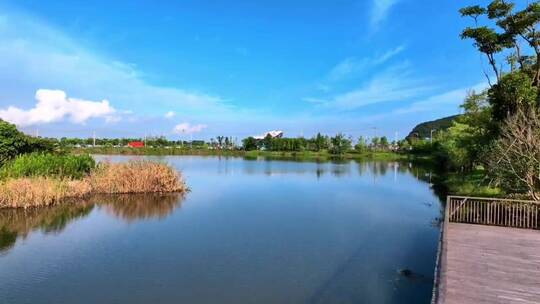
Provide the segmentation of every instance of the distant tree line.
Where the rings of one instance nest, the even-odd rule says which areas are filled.
[[[297,137],[299,138],[274,138],[269,135],[263,139],[256,139],[253,137],[246,138],[242,141],[243,145],[243,149],[247,151],[258,150],[294,152],[310,151],[315,152],[320,152],[325,151],[331,154],[339,155],[349,152],[358,152],[360,153],[374,151],[386,151],[397,150],[398,143],[390,143],[386,137],[373,137],[369,143],[364,137],[360,137],[353,147],[353,139],[341,133],[339,133],[332,137],[319,133],[311,138]]]
[[[256,139],[253,137],[248,137],[244,139],[238,144],[233,137],[221,136],[217,136],[207,141],[203,140],[194,140],[190,141],[182,140],[170,140],[163,136],[157,137],[135,138],[71,138],[63,137],[59,139],[53,138],[37,138],[28,136],[18,132],[30,141],[39,142],[43,145],[45,142],[49,149],[63,150],[72,148],[99,147],[127,147],[130,142],[144,142],[146,147],[163,148],[203,149],[228,150],[241,150],[250,151],[259,150],[285,152],[300,152],[304,151],[319,152],[326,152],[332,154],[338,155],[350,152],[356,153],[394,151],[400,150],[401,142],[392,142],[391,144],[385,136],[379,137],[373,137],[369,141],[363,137],[358,138],[355,142],[351,137],[340,133],[333,136],[324,135],[319,133],[311,138],[298,137],[292,138],[275,138],[268,136],[263,139]]]

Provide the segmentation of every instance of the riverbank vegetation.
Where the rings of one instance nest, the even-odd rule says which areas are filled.
[[[87,153],[94,155],[152,155],[156,156],[179,155],[212,156],[235,157],[255,158],[259,157],[271,159],[286,159],[309,160],[355,159],[378,160],[403,160],[413,156],[397,151],[374,151],[367,149],[363,151],[352,149],[340,155],[335,155],[328,151],[282,151],[252,150],[248,151],[241,149],[222,150],[218,149],[193,149],[177,147],[166,148],[150,147],[137,148],[121,147],[88,147],[74,149],[72,153],[79,154]]]
[[[416,156],[408,154],[403,148],[402,142],[390,142],[385,136],[372,138],[368,141],[365,137],[355,139],[340,133],[334,136],[323,135],[319,133],[311,138],[298,137],[294,138],[268,136],[261,139],[250,137],[244,138],[241,145],[237,145],[230,137],[218,136],[218,140],[185,142],[163,139],[148,141],[141,147],[134,147],[118,145],[112,145],[112,143],[129,143],[129,139],[111,139],[95,141],[100,143],[108,142],[104,145],[70,145],[62,147],[76,154],[131,155],[189,155],[212,156],[228,156],[252,158],[257,157],[276,159],[319,160],[344,159],[397,160],[401,160]],[[89,142],[82,139],[65,139],[59,142],[71,143],[78,142]]]
[[[248,137],[242,140],[242,145],[236,145],[230,137],[218,136],[218,140],[185,142],[163,139],[148,141],[142,147],[118,146],[112,145],[112,143],[129,143],[129,139],[108,139],[106,145],[64,145],[62,149],[69,150],[76,154],[113,155],[186,155],[238,157],[254,158],[259,157],[276,159],[317,160],[315,161],[338,159],[396,160],[401,160],[414,157],[402,149],[401,142],[391,142],[385,137],[374,137],[369,141],[361,136],[356,140],[343,134],[338,134],[334,136],[323,135],[319,133],[311,138],[298,137],[292,138],[273,137],[269,136],[262,139],[257,139],[253,137]],[[88,142],[81,139],[64,139],[63,142]],[[95,142],[104,143],[103,139]]]
[[[23,154],[8,162],[0,169],[0,179],[28,177],[54,177],[62,179],[68,178],[71,179],[81,179],[90,174],[91,170],[95,168],[96,164],[95,160],[89,155],[85,154],[79,155],[44,153],[34,153],[30,154]]]
[[[123,163],[110,163],[106,162],[98,164],[86,180],[88,182],[93,193],[106,194],[152,193],[185,192],[187,189],[178,172],[167,164],[149,161],[140,160],[138,161],[130,161]]]
[[[147,161],[132,161],[125,163],[111,163],[105,162],[96,164],[95,160],[88,154],[74,155],[61,150],[56,150],[54,145],[40,138],[35,139],[21,133],[12,124],[0,121],[0,158],[2,162],[0,168],[0,207],[21,207],[25,208],[51,205],[70,200],[77,200],[95,194],[154,193],[183,192],[187,190],[184,181],[178,172],[167,164]]]
[[[476,5],[463,8],[460,12],[465,17],[470,17],[474,25],[463,30],[462,38],[472,40],[479,51],[486,57],[491,73],[484,71],[488,82],[488,88],[480,92],[471,91],[462,106],[464,114],[456,118],[448,129],[436,132],[432,139],[411,140],[411,153],[419,155],[430,155],[447,173],[444,182],[448,185],[450,192],[458,194],[508,195],[524,197],[540,200],[540,106],[539,98],[540,80],[540,37],[537,32],[537,27],[540,22],[540,3],[534,2],[520,10],[516,10],[515,3],[500,0],[495,0],[485,7]],[[480,25],[481,21],[488,25],[495,24],[496,28]]]
[[[23,208],[53,205],[61,202],[78,200],[96,194],[117,194],[185,192],[187,189],[183,180],[176,170],[165,164],[147,161],[131,161],[126,163],[99,163],[80,179],[74,178],[67,175],[49,175],[40,171],[34,171],[24,168],[25,175],[18,174],[14,177],[6,177],[0,181],[0,207]],[[51,158],[47,154],[44,158]]]

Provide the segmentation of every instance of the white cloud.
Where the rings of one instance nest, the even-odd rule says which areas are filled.
[[[207,128],[207,125],[203,124],[190,125],[192,124],[185,122],[179,124],[174,127],[173,132],[173,133],[178,134],[189,134],[198,133]]]
[[[422,81],[414,78],[407,63],[403,63],[389,68],[375,75],[360,87],[356,89],[338,95],[331,98],[326,102],[321,105],[339,110],[353,110],[367,105],[386,102],[399,101],[408,100],[419,96],[432,89]],[[303,99],[306,100],[316,100],[316,98]]]
[[[230,112],[230,106],[220,97],[213,94],[177,87],[156,85],[146,80],[145,75],[132,64],[120,62],[84,48],[75,40],[45,23],[30,16],[11,12],[3,17],[6,22],[0,22],[0,79],[0,102],[11,102],[16,104],[29,106],[28,102],[30,96],[37,88],[48,87],[60,88],[78,96],[86,96],[90,99],[103,96],[113,101],[118,108],[129,108],[146,114],[157,115],[162,108],[181,108],[183,113],[191,115],[202,113],[219,116],[223,112]]]
[[[166,117],[164,118],[170,119],[172,118],[177,114],[173,111],[169,111],[164,115]]]
[[[75,98],[68,98],[65,92],[60,90],[52,90],[40,89],[35,93],[36,104],[33,108],[26,110],[13,106],[4,109],[0,109],[0,118],[22,127],[26,126],[56,122],[62,121],[67,118],[74,123],[82,124],[91,118],[104,117],[108,122],[118,119],[112,115],[117,111],[110,105],[108,100],[102,100],[101,102],[84,100]]]
[[[396,4],[401,0],[372,0],[372,6],[370,18],[370,21],[372,28],[376,29],[386,18],[389,12],[394,5]]]
[[[388,51],[381,55],[375,58],[374,61],[377,65],[380,64],[381,64],[387,61],[400,53],[406,49],[405,45],[401,45],[397,47]]]
[[[415,113],[427,111],[430,111],[435,108],[448,107],[457,109],[463,102],[469,91],[473,90],[477,92],[481,92],[488,87],[488,83],[480,83],[470,87],[456,89],[432,96],[429,97],[423,100],[414,102],[408,106],[397,109],[392,112],[395,114],[400,114]]]
[[[359,59],[352,57],[350,57],[345,59],[332,68],[329,74],[328,78],[332,81],[337,81],[342,79],[356,71],[360,70],[368,65],[369,61],[365,59]]]
[[[397,108],[387,112],[365,116],[357,120],[358,122],[371,123],[381,121],[394,121],[400,118],[407,117],[407,118],[414,117],[421,115],[424,119],[433,119],[455,114],[459,112],[459,107],[463,102],[469,91],[473,90],[479,93],[488,87],[488,83],[484,82],[475,85],[451,90],[433,95],[430,96],[423,99],[411,102],[409,105]],[[415,119],[413,119],[414,124],[419,122]],[[429,114],[429,118],[424,116]]]
[[[327,78],[331,81],[338,81],[351,75],[360,72],[364,71],[382,64],[388,61],[400,53],[405,50],[405,46],[401,45],[382,54],[376,56],[360,58],[351,57],[344,60],[331,69],[331,70]]]

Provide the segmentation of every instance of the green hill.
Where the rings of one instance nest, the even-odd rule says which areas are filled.
[[[407,135],[406,139],[413,138],[429,138],[431,130],[435,129],[439,131],[448,129],[452,124],[454,120],[461,115],[455,115],[431,121],[421,123],[414,127],[412,131]]]

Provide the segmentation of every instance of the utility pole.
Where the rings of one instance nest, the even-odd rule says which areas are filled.
[[[93,147],[97,146],[96,145],[96,134],[94,130],[93,132]]]
[[[372,127],[373,131],[373,138],[377,137],[377,127]]]
[[[433,132],[438,130],[436,129],[431,129],[430,132],[430,141],[432,144],[433,140]]]

